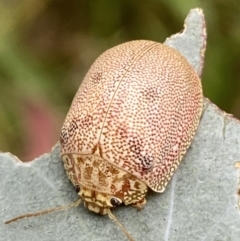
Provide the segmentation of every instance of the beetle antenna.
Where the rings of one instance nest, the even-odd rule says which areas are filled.
[[[37,216],[45,214],[56,211],[60,211],[65,210],[70,208],[79,206],[80,202],[81,204],[81,199],[78,199],[78,200],[72,203],[62,206],[56,207],[49,209],[41,211],[30,213],[29,213],[22,215],[16,217],[6,221],[5,224],[10,224],[8,223],[14,222],[20,219],[22,219],[26,217],[30,217]]]
[[[128,238],[129,240],[130,241],[134,241],[133,237],[128,233],[128,232],[118,220],[115,215],[114,216],[110,209],[108,209],[108,215],[110,219],[111,219],[118,225]]]

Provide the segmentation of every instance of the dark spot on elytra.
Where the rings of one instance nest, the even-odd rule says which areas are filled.
[[[154,164],[154,160],[153,157],[143,156],[141,156],[138,158],[141,162],[141,167],[143,171],[147,171],[151,170]]]
[[[74,120],[72,120],[70,124],[68,129],[69,135],[69,136],[73,136],[75,132],[78,127],[77,122]]]
[[[96,84],[100,83],[102,76],[102,72],[94,72],[90,75],[92,76],[90,77],[92,82],[95,84]]]
[[[129,141],[129,145],[131,152],[135,153],[136,155],[140,155],[141,150],[142,148],[141,141],[139,139],[135,138],[130,140]]]
[[[146,155],[142,155],[141,152],[142,154],[143,147],[142,143],[141,138],[135,138],[130,140],[129,139],[129,144],[131,152],[135,154],[135,156],[139,161],[140,159],[141,164],[139,166],[142,171],[147,171],[151,170],[154,164],[154,158],[150,156]]]
[[[65,145],[71,141],[70,139],[72,139],[71,137],[73,136],[75,132],[78,127],[77,122],[74,120],[72,120],[69,125],[69,126],[64,125],[61,130],[60,137],[60,142],[62,146]]]
[[[148,87],[142,91],[141,90],[142,98],[147,100],[151,102],[158,100],[159,100],[159,99],[161,96],[160,90],[154,86],[152,87]]]
[[[68,138],[68,132],[66,128],[64,127],[62,127],[60,134],[60,144],[63,145],[67,142]]]

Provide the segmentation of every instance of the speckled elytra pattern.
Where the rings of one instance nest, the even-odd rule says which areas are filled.
[[[129,185],[115,184],[118,182],[123,183],[122,179],[114,175],[118,175],[125,178],[124,183],[129,178],[138,182],[139,193],[144,193],[143,200],[148,186],[156,192],[163,192],[166,186],[190,144],[198,125],[202,109],[202,89],[200,80],[191,65],[174,49],[156,42],[142,40],[128,42],[117,46],[103,53],[94,63],[86,75],[74,99],[61,131],[61,152],[68,175],[74,185],[79,184],[81,188],[105,194],[105,200],[117,194],[108,190],[114,190],[109,188],[113,183],[120,191],[122,187],[124,193],[128,191]],[[107,176],[105,184],[101,184],[97,179],[101,172]],[[139,199],[132,198],[127,204],[139,202]],[[111,173],[110,168],[120,173],[116,174]],[[88,173],[84,178],[78,173]],[[117,196],[124,202],[124,197]],[[106,169],[100,169],[101,164]],[[97,160],[98,166],[94,166]]]

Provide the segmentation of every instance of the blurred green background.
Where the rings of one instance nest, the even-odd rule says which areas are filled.
[[[149,39],[162,42],[169,36],[183,29],[184,20],[191,8],[202,7],[206,16],[208,39],[203,80],[204,94],[220,107],[240,118],[240,5],[238,0],[195,0],[190,1],[176,0],[89,0],[0,0],[0,138],[0,150],[9,151],[26,161],[50,150],[53,145],[57,142],[60,129],[73,97],[84,75],[95,58],[105,50],[117,44],[134,39]]]

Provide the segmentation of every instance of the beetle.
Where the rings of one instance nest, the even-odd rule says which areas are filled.
[[[146,195],[149,188],[156,192],[162,193],[173,175],[190,145],[197,129],[202,111],[203,99],[201,82],[196,72],[186,59],[176,50],[166,45],[148,40],[136,40],[121,44],[106,51],[95,61],[86,75],[75,96],[62,127],[60,135],[61,157],[68,176],[81,199],[70,205],[17,217],[6,222],[8,223],[27,216],[33,216],[78,205],[83,199],[85,207],[94,212],[104,215],[107,215],[117,223],[130,240],[134,240],[112,213],[111,209],[121,204],[130,205],[139,209],[143,208],[146,203]]]
[[[203,99],[201,81],[193,68],[181,54],[169,46],[151,41],[139,40],[121,44],[104,52],[93,64],[84,79],[73,101],[62,128],[60,136],[61,154],[67,174],[87,208],[92,211],[103,215],[107,214],[112,218],[111,209],[123,203],[142,209],[146,202],[146,196],[148,188],[160,193],[164,191],[166,186],[188,148],[196,131],[201,116]]]

